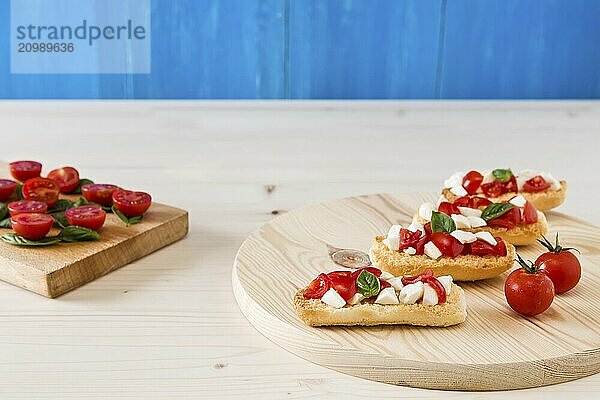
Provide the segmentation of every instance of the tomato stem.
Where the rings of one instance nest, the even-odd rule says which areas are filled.
[[[517,257],[515,260],[527,273],[534,274],[540,269],[530,260],[524,260],[517,252]]]
[[[562,247],[559,242],[559,235],[558,231],[555,238],[555,242],[554,246],[543,234],[541,239],[536,240],[541,244],[550,252],[556,253],[557,254],[561,252],[562,251],[568,251],[572,250],[576,251],[581,254],[581,253],[578,249],[571,247]]]

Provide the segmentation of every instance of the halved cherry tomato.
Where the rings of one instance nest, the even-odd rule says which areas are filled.
[[[23,182],[27,180],[32,178],[39,177],[41,173],[42,168],[42,164],[38,162],[34,161],[16,161],[9,163],[10,171],[12,176],[19,181]]]
[[[400,242],[399,251],[402,251],[410,247],[414,247],[419,240],[422,234],[420,230],[413,232],[404,228],[400,228]]]
[[[498,197],[507,192],[507,191],[506,187],[504,183],[498,180],[494,180],[494,181],[489,183],[483,184],[481,186],[482,190],[487,197],[489,197],[493,198]]]
[[[303,296],[306,299],[321,299],[324,294],[331,288],[331,281],[327,275],[322,273],[309,284],[304,293]]]
[[[524,208],[523,206],[522,215],[522,222],[525,224],[529,224],[536,223],[538,220],[538,216],[536,208],[535,208],[531,202],[527,201],[526,202]]]
[[[28,200],[41,201],[46,203],[50,207],[57,203],[59,197],[60,187],[53,179],[36,177],[28,180],[24,182],[22,189],[23,196]]]
[[[337,291],[339,295],[347,301],[355,295],[358,289],[357,288],[356,279],[351,271],[336,271],[327,274],[332,283],[332,287]]]
[[[467,193],[471,195],[476,193],[477,190],[480,186],[483,180],[483,175],[477,171],[472,170],[465,175],[463,179],[462,184],[463,188],[467,191]]]
[[[458,207],[470,207],[470,200],[469,196],[464,196],[457,199],[453,202],[454,205]]]
[[[11,216],[15,216],[19,214],[32,213],[44,214],[47,212],[48,206],[46,203],[38,201],[26,200],[21,200],[17,201],[11,202],[8,205],[8,209]]]
[[[431,240],[442,253],[444,255],[451,257],[455,257],[460,255],[464,248],[463,244],[449,233],[445,232],[434,232],[431,236]]]
[[[48,178],[53,180],[58,183],[61,193],[71,193],[78,185],[80,180],[78,171],[72,167],[65,167],[53,170],[48,173]]]
[[[497,244],[494,246],[480,239],[476,240],[475,242],[471,243],[471,254],[479,256],[492,255],[500,257],[506,256],[507,252],[505,243],[499,238],[496,238]]]
[[[509,229],[513,228],[519,224],[521,220],[521,213],[519,207],[513,207],[502,215],[496,218],[487,221],[488,226],[495,227],[503,227]]]
[[[14,192],[17,186],[17,182],[7,179],[0,179],[0,202],[3,202],[7,200]]]
[[[119,190],[118,186],[110,184],[89,184],[81,186],[81,190],[83,195],[86,200],[106,206],[111,206],[113,201],[112,198],[114,191]]]
[[[19,235],[28,240],[38,240],[44,238],[50,230],[54,221],[50,215],[46,214],[37,214],[35,213],[31,214],[28,213],[24,214],[19,214],[11,217],[11,224],[14,231]]]
[[[470,208],[474,208],[479,209],[483,207],[486,207],[492,204],[492,201],[489,200],[483,197],[475,196],[470,199],[469,206]]]
[[[120,189],[113,192],[112,198],[114,207],[128,217],[133,217],[143,215],[151,205],[151,196],[144,192],[138,192]]]
[[[104,223],[106,218],[106,214],[99,205],[86,205],[84,206],[72,208],[65,211],[65,215],[68,222],[71,225],[79,226],[88,228],[92,230],[97,230],[101,228]]]
[[[523,186],[523,190],[527,192],[538,192],[543,191],[549,188],[551,186],[550,185],[543,177],[538,175],[532,178],[525,182]]]
[[[447,215],[458,214],[460,214],[460,212],[458,208],[459,207],[454,204],[449,202],[441,202],[438,207],[438,211],[443,213]]]

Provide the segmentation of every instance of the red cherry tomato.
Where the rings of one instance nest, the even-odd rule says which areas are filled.
[[[477,171],[474,170],[467,173],[464,177],[462,183],[463,188],[467,191],[467,193],[471,195],[476,193],[477,190],[480,186],[483,180],[483,175]]]
[[[326,275],[331,279],[332,286],[346,302],[356,294],[357,290],[356,280],[353,275],[351,271],[335,271]]]
[[[411,276],[403,276],[401,279],[402,284],[405,285],[412,284],[422,280],[428,277],[432,277],[433,275],[433,270],[429,268],[423,271],[423,273],[417,275]]]
[[[550,185],[543,177],[538,175],[532,178],[525,182],[523,186],[523,190],[527,192],[538,192],[543,191],[549,188],[551,186]]]
[[[427,236],[431,235],[432,231],[431,226],[431,224],[432,223],[428,222],[424,225],[425,235]]]
[[[470,207],[470,200],[469,196],[464,196],[457,199],[453,202],[454,205],[458,207]]]
[[[117,190],[119,190],[118,186],[110,184],[86,184],[81,187],[82,194],[86,200],[105,206],[111,206],[113,201],[112,198],[113,193]]]
[[[71,193],[78,185],[80,180],[78,171],[72,167],[65,167],[53,170],[48,174],[48,178],[53,180],[58,183],[61,193]]]
[[[404,228],[400,228],[400,242],[399,251],[402,251],[410,247],[414,247],[419,240],[422,234],[420,230],[413,232]]]
[[[555,242],[557,243],[553,245],[544,237],[541,242],[549,251],[540,255],[535,261],[535,265],[547,273],[554,285],[555,291],[558,294],[566,292],[570,290],[577,285],[581,277],[581,265],[578,259],[570,250],[575,250],[570,248],[563,248],[558,242],[558,234]]]
[[[494,198],[498,197],[505,193],[506,193],[507,189],[506,190],[505,184],[498,180],[494,180],[493,182],[482,184],[481,187],[482,190],[487,197]]]
[[[9,163],[10,171],[12,176],[19,181],[23,182],[27,180],[32,178],[39,177],[41,173],[42,168],[42,164],[38,162],[34,161],[16,161]]]
[[[458,214],[460,214],[460,212],[458,208],[459,207],[454,204],[449,202],[441,202],[438,207],[438,211],[443,213],[447,215]]]
[[[416,251],[415,255],[423,255],[424,253],[424,247],[426,243],[430,241],[431,238],[430,235],[426,235],[421,237],[414,247]]]
[[[144,192],[138,192],[120,189],[113,192],[112,198],[114,207],[128,217],[133,217],[143,215],[151,205],[151,196]]]
[[[492,204],[492,201],[489,200],[483,197],[476,196],[471,198],[469,203],[469,207],[478,209],[486,207]]]
[[[46,203],[50,207],[51,207],[58,202],[60,189],[58,184],[52,179],[36,177],[28,180],[24,182],[22,190],[23,196],[28,200],[41,201]]]
[[[7,179],[0,179],[0,202],[5,202],[14,192],[17,186],[17,182]]]
[[[488,226],[495,227],[503,227],[509,229],[513,228],[519,224],[521,220],[521,210],[517,207],[513,207],[505,213],[499,217],[487,221]]]
[[[431,234],[431,240],[445,256],[454,257],[460,255],[464,248],[464,245],[458,240],[448,233],[446,232],[436,232]]]
[[[518,187],[516,179],[517,178],[513,175],[512,175],[509,181],[505,183],[504,183],[506,190],[506,192],[518,192]]]
[[[470,244],[471,254],[479,256],[491,255],[495,256],[502,257],[506,256],[507,252],[506,246],[504,242],[500,238],[496,237],[497,244],[494,246],[484,241],[479,239],[474,242]]]
[[[388,287],[391,287],[391,284],[388,282],[380,278],[379,277],[380,286],[380,290],[384,289]]]
[[[11,216],[27,213],[33,213],[44,214],[47,212],[48,206],[46,203],[38,201],[26,200],[18,200],[20,201],[15,201],[8,204],[8,209]]]
[[[553,301],[555,292],[553,282],[547,274],[531,264],[527,264],[523,261],[522,268],[516,270],[511,273],[506,280],[505,285],[505,296],[510,307],[518,313],[527,316],[533,316],[541,313],[550,307]],[[518,260],[522,261],[520,256]]]
[[[321,299],[324,294],[331,288],[331,281],[327,275],[322,273],[309,284],[304,293],[303,296],[306,299]]]
[[[34,214],[27,213],[25,214],[19,214],[11,217],[11,224],[14,231],[19,235],[28,240],[38,240],[44,238],[49,233],[54,221],[50,215],[46,214]]]
[[[536,223],[538,220],[538,216],[536,208],[535,208],[531,202],[527,201],[524,206],[522,212],[522,222],[525,224],[529,224]]]
[[[445,289],[439,280],[434,277],[432,269],[426,269],[422,274],[414,276],[400,278],[404,286],[405,285],[412,284],[419,281],[429,284],[436,292],[438,298],[438,302],[442,303],[446,302],[447,298],[447,294]]]
[[[72,208],[65,211],[66,218],[69,224],[72,225],[88,228],[92,230],[99,230],[103,225],[106,218],[106,214],[99,205],[86,205],[83,206]]]

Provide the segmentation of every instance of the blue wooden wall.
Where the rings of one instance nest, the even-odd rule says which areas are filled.
[[[368,98],[600,98],[600,0],[196,0],[152,0],[152,73],[147,75],[106,74],[48,75],[10,74],[9,0],[0,0],[0,99],[34,98],[180,99],[337,98],[359,99]]]

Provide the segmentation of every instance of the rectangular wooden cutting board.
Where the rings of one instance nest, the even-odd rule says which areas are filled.
[[[153,203],[140,223],[127,227],[113,214],[108,214],[105,224],[100,231],[100,240],[91,242],[63,243],[42,247],[26,247],[14,246],[0,241],[0,279],[17,286],[51,298],[59,296],[172,243],[184,237],[188,230],[188,213],[180,209],[157,203]],[[0,234],[12,232],[8,229],[0,229]],[[54,228],[50,235],[58,233]]]

